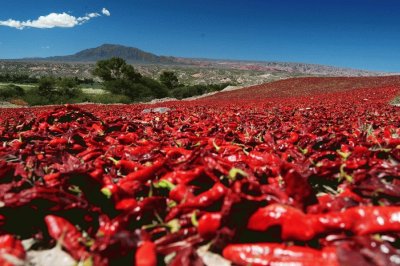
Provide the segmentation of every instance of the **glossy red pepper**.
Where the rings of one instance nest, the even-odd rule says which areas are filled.
[[[43,179],[48,187],[54,187],[60,184],[60,179],[61,173],[59,172],[56,173],[48,174],[43,177]]]
[[[249,265],[256,266],[283,265],[310,266],[320,265],[329,266],[339,266],[335,248],[326,248],[322,250],[318,250],[310,248],[298,246],[287,246],[283,244],[265,243],[252,243],[250,244],[232,244],[227,246],[223,251],[223,255],[226,259],[231,261],[236,264],[245,266]]]
[[[166,153],[166,158],[174,161],[177,160],[180,162],[181,162],[189,158],[192,153],[192,151],[191,150],[187,150],[183,148],[175,147],[166,147],[168,148],[164,148],[164,150]]]
[[[68,140],[64,138],[60,137],[62,138],[55,138],[49,141],[48,144],[53,147],[55,147],[59,145],[64,145],[68,143]]]
[[[23,265],[26,258],[26,253],[22,244],[20,240],[16,239],[14,236],[10,235],[1,235],[0,238],[0,265],[5,266],[12,266]]]
[[[164,163],[164,161],[155,161],[151,166],[143,168],[137,171],[131,173],[126,176],[120,180],[119,184],[121,185],[126,182],[133,181],[137,181],[143,183],[155,177],[155,176],[159,170],[163,167]]]
[[[145,241],[140,244],[140,245],[136,252],[135,257],[135,266],[155,266],[157,265],[157,261],[156,246],[153,242],[149,241]]]
[[[128,211],[132,209],[136,206],[137,206],[137,202],[136,200],[131,198],[126,198],[128,199],[123,199],[118,202],[117,203],[115,206],[116,209],[119,210],[124,211]]]
[[[121,144],[131,144],[135,142],[138,138],[137,134],[132,132],[130,132],[128,133],[119,135],[118,137],[118,141],[119,140]]]
[[[180,205],[181,207],[192,208],[199,208],[206,207],[211,205],[223,197],[226,193],[227,189],[224,185],[220,183],[216,183],[215,185],[208,190],[192,198],[189,198],[184,202]]]
[[[91,177],[97,180],[101,180],[104,173],[103,169],[99,168],[96,169],[89,173]]]
[[[57,216],[51,215],[47,215],[45,218],[45,222],[47,226],[50,236],[54,239],[61,242],[61,244],[71,255],[75,259],[79,261],[83,261],[91,256],[89,254],[86,250],[84,245],[82,244],[83,238],[82,234],[78,230],[78,229],[69,222],[63,218]]]
[[[137,171],[138,169],[142,167],[142,166],[140,163],[128,160],[122,159],[120,160],[115,162],[115,166],[118,168],[123,170],[129,172]]]
[[[160,180],[166,179],[168,181],[174,184],[186,184],[198,177],[202,174],[204,173],[204,167],[197,167],[193,169],[185,171],[181,170],[173,171],[166,174],[162,176]]]
[[[193,193],[193,189],[189,186],[184,184],[178,184],[171,190],[169,194],[169,198],[173,200],[178,203],[187,201],[189,199],[195,197]]]
[[[81,159],[85,162],[92,160],[95,158],[100,156],[101,155],[103,154],[100,152],[94,152],[96,151],[89,153],[84,155],[84,156],[81,157]]]
[[[258,209],[249,219],[247,227],[252,230],[259,231],[264,231],[273,226],[279,225],[282,229],[282,239],[292,239],[306,241],[311,239],[316,235],[322,233],[328,233],[332,231],[343,230],[351,231],[357,235],[362,235],[385,232],[395,232],[400,230],[400,207],[394,206],[362,206],[350,208],[340,212],[332,212],[324,214],[306,214],[295,208],[288,206],[277,204],[272,204],[266,207]]]
[[[220,213],[204,213],[198,221],[198,226],[197,228],[200,235],[204,237],[209,237],[215,235],[221,224],[221,220],[222,216]]]

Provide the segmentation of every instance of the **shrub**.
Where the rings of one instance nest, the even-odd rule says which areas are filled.
[[[25,93],[24,89],[19,86],[17,86],[13,84],[10,84],[5,87],[1,89],[0,90],[0,98],[5,100],[8,99],[19,97],[23,96]]]
[[[106,93],[106,94],[85,95],[83,101],[84,102],[102,103],[106,104],[121,103],[127,104],[132,102],[131,98],[125,95],[121,95],[117,94]]]
[[[159,78],[160,82],[166,86],[169,90],[172,90],[179,86],[179,82],[178,78],[174,72],[170,71],[163,71],[160,76]]]

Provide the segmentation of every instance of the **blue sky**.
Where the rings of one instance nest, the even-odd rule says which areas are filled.
[[[0,58],[14,58],[71,54],[86,48],[96,47],[104,43],[112,43],[132,46],[161,55],[193,57],[298,62],[313,63],[373,70],[400,72],[400,0],[232,0],[228,1],[214,0],[122,0],[118,1],[106,0],[5,0],[0,2],[0,33]],[[104,13],[103,7],[111,14]]]

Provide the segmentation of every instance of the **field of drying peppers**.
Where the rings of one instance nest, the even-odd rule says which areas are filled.
[[[119,105],[111,106],[89,105],[0,110],[0,265],[25,265],[30,253],[56,249],[78,265],[131,265],[142,266],[165,265],[294,265],[298,266],[321,265],[400,265],[400,108],[387,104],[400,91],[394,86],[378,88],[352,89],[308,94],[297,91],[294,95],[254,95],[243,100],[226,94],[192,102],[171,102],[160,104],[167,113],[149,112],[158,106],[140,105]]]

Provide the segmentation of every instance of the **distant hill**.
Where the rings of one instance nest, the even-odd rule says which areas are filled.
[[[105,44],[98,47],[83,50],[72,55],[60,56],[55,56],[44,58],[27,58],[7,61],[39,62],[56,63],[94,63],[99,60],[108,59],[112,57],[120,57],[131,63],[139,65],[171,65],[183,67],[193,67],[212,70],[217,69],[248,71],[264,73],[265,75],[272,74],[285,74],[291,76],[317,75],[318,76],[368,76],[387,75],[390,73],[368,71],[346,68],[304,63],[282,62],[252,61],[221,59],[186,58],[169,56],[158,55],[133,47],[129,47],[121,45],[111,44]]]
[[[72,55],[62,56],[56,56],[44,58],[40,58],[40,60],[50,61],[65,62],[95,62],[101,60],[108,59],[112,57],[120,57],[124,59],[129,62],[148,63],[176,63],[176,59],[174,57],[158,56],[154,54],[141,50],[137,48],[111,44],[105,44],[98,47],[83,50],[77,53]]]

